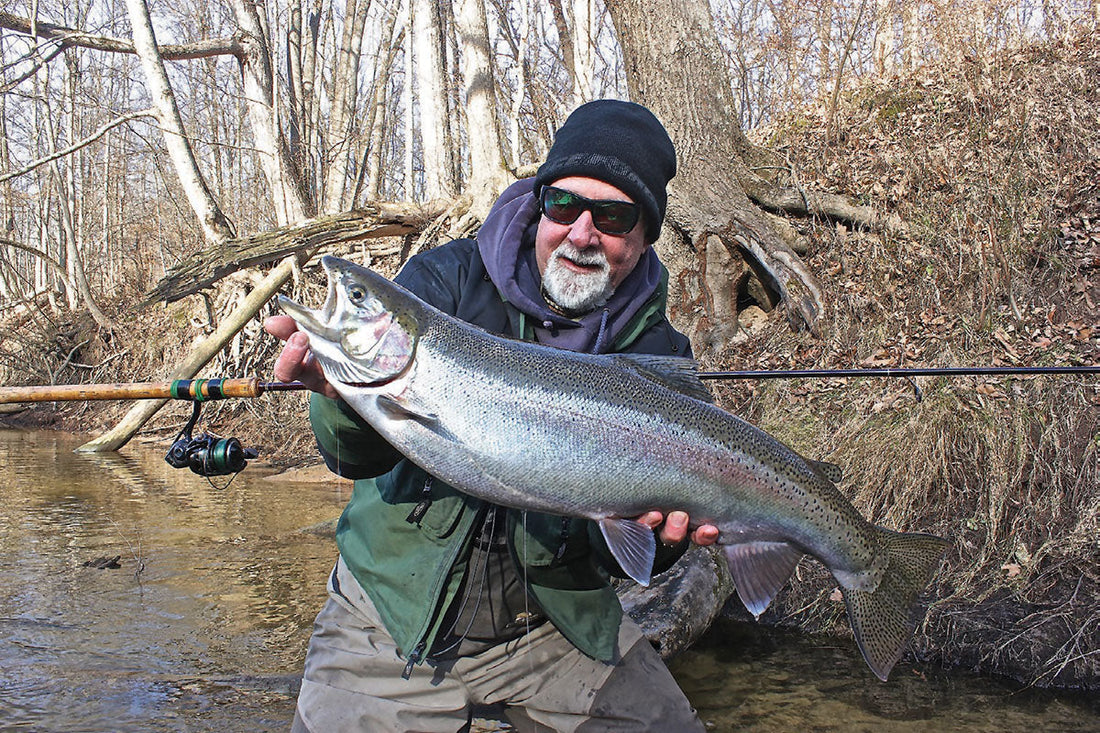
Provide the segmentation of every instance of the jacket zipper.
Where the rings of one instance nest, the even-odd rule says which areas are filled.
[[[426,648],[426,641],[421,640],[407,658],[407,662],[402,673],[402,678],[406,680],[410,679],[414,666],[420,663]]]
[[[427,648],[427,638],[436,621],[438,614],[443,613],[441,609],[434,612],[429,620],[428,627],[406,659],[406,664],[401,675],[403,679],[409,679],[415,666],[424,661]],[[418,523],[432,502],[430,497],[433,477],[429,476],[426,480],[422,493],[422,499],[406,519],[411,523]],[[452,567],[465,542],[456,544],[456,548],[447,562],[445,567]],[[477,512],[481,513],[481,508],[477,508]],[[475,518],[474,526],[478,525]]]
[[[428,475],[421,492],[421,499],[408,515],[406,521],[411,524],[419,524],[430,507],[433,501],[431,496],[432,492],[432,477]]]

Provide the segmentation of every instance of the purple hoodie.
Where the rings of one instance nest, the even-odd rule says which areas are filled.
[[[661,276],[661,264],[652,247],[647,247],[635,268],[616,289],[606,305],[575,319],[554,313],[541,295],[541,279],[535,259],[534,240],[539,217],[539,202],[533,194],[534,179],[523,179],[509,186],[496,201],[477,234],[479,251],[491,279],[505,300],[530,318],[538,342],[569,350],[591,353],[606,352],[618,334],[644,306],[659,284]]]

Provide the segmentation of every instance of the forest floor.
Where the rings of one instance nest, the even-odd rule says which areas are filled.
[[[828,303],[820,337],[791,331],[781,313],[747,309],[733,342],[721,350],[699,353],[704,369],[845,368],[875,366],[1075,365],[1100,363],[1100,79],[1100,49],[1088,35],[1062,42],[1023,48],[983,63],[968,59],[862,85],[844,95],[835,111],[810,110],[753,133],[755,141],[789,163],[784,182],[851,195],[907,222],[905,234],[854,231],[838,223],[819,220],[792,221],[806,241],[805,261],[822,282]],[[835,462],[846,470],[842,489],[871,521],[893,528],[936,533],[954,542],[913,649],[919,657],[977,671],[1005,674],[1037,686],[1100,687],[1100,380],[1093,378],[966,378],[773,380],[715,383],[718,402],[811,457]],[[0,364],[10,384],[162,380],[200,335],[247,292],[247,273],[227,279],[205,296],[133,313],[147,283],[103,306],[121,322],[142,324],[105,333],[85,316],[29,314],[4,330],[19,335],[0,344]],[[201,429],[239,436],[273,462],[289,466],[317,462],[302,394],[288,393],[208,405]],[[804,563],[790,586],[761,620],[817,632],[850,634],[835,583],[818,564]],[[74,403],[34,407],[6,419],[23,424],[97,434],[113,425],[129,405]],[[254,320],[203,374],[268,377],[279,346]],[[185,421],[190,409],[181,404],[161,410],[140,437],[167,446]],[[706,320],[674,307],[673,320],[701,343]],[[294,295],[309,303],[323,299],[319,274],[312,272]],[[727,613],[744,613],[734,600]],[[398,262],[379,262],[392,273]]]

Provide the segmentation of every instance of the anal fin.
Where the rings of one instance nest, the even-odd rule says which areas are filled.
[[[803,553],[788,543],[760,541],[723,546],[723,550],[738,594],[747,609],[757,618],[764,612],[792,574]]]

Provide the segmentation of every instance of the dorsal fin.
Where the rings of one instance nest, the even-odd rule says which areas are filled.
[[[843,470],[839,465],[824,461],[818,461],[807,459],[810,468],[834,484],[840,484],[843,480]]]
[[[619,366],[675,391],[698,400],[713,403],[713,397],[698,376],[698,366],[696,361],[692,358],[657,355],[620,353],[611,356]]]

